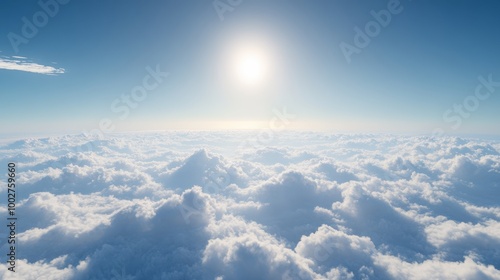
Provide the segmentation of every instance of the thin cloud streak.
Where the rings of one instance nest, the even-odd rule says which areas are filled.
[[[48,75],[54,75],[66,73],[64,68],[56,68],[51,66],[43,65],[32,62],[24,61],[25,58],[17,56],[14,56],[15,59],[5,58],[6,57],[0,58],[0,69],[10,70],[14,70],[27,72]]]

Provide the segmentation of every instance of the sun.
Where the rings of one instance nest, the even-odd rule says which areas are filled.
[[[258,49],[244,49],[239,52],[236,56],[234,63],[234,73],[236,77],[239,82],[246,86],[252,86],[261,85],[266,79],[268,74],[269,68],[269,60],[263,51]]]

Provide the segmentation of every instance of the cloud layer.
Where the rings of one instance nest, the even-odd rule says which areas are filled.
[[[446,137],[442,138],[358,135],[336,135],[300,132],[284,132],[267,144],[240,145],[254,136],[251,132],[180,132],[113,135],[105,139],[82,135],[20,140],[0,146],[0,165],[5,166],[12,160],[19,166],[18,241],[19,245],[17,273],[8,272],[4,261],[0,265],[1,277],[11,279],[336,279],[500,279],[500,142]],[[6,186],[3,181],[0,192],[6,197]],[[1,204],[1,212],[5,217],[6,205]],[[4,244],[0,250],[8,252]]]

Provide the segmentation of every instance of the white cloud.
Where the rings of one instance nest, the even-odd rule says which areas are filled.
[[[54,75],[66,73],[64,68],[58,68],[50,66],[38,64],[33,62],[28,61],[25,57],[13,56],[12,58],[0,57],[0,69],[21,71],[49,75]]]
[[[375,246],[369,238],[362,236],[350,235],[326,225],[321,225],[316,232],[308,236],[303,236],[301,240],[298,244],[295,249],[297,253],[313,261],[318,270],[323,273],[328,273],[332,274],[332,267],[338,270],[334,273],[340,273],[348,275],[354,275],[357,279],[360,278],[373,276],[374,272],[372,258],[372,254],[376,251]]]
[[[387,271],[393,278],[398,279],[424,280],[427,279],[500,279],[500,270],[496,269],[493,265],[485,265],[476,261],[473,257],[465,256],[463,261],[451,262],[444,261],[437,259],[430,259],[420,263],[412,263],[404,261],[394,256],[384,256],[380,255],[376,260],[376,264],[386,267]]]
[[[252,135],[248,132],[237,133],[177,132],[166,133],[114,135],[106,140],[80,135],[34,139],[24,139],[0,146],[0,165],[14,160],[19,166],[18,216],[19,268],[17,279],[301,279],[500,279],[500,208],[498,204],[500,164],[499,143],[455,138],[402,137],[363,135],[336,135],[288,132],[279,136],[280,146],[238,149],[238,144]],[[0,182],[0,196],[6,194],[6,182]],[[1,263],[2,278],[6,277],[6,263]],[[6,204],[2,202],[0,213],[5,214]],[[4,241],[0,253],[8,250]]]

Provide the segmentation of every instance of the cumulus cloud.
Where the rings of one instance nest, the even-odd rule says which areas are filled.
[[[350,235],[326,225],[321,225],[317,231],[307,236],[303,236],[301,240],[297,245],[295,249],[297,253],[313,261],[318,270],[323,273],[337,273],[342,272],[347,275],[358,278],[369,278],[375,276],[374,267],[372,256],[376,251],[376,247],[369,237],[364,236]],[[376,276],[381,279],[382,271],[379,271]]]
[[[375,260],[380,266],[385,266],[391,277],[398,279],[417,279],[421,280],[428,279],[500,279],[500,271],[492,265],[485,265],[476,261],[473,257],[467,256],[464,257],[464,261],[458,262],[449,262],[436,259],[427,260],[421,263],[411,263],[403,261],[396,257],[392,256],[380,256]]]
[[[362,135],[336,135],[301,132],[285,132],[267,146],[241,148],[239,144],[254,136],[249,132],[174,132],[114,135],[105,139],[84,135],[24,139],[0,145],[0,162],[3,166],[12,161],[18,165],[17,254],[16,274],[7,270],[8,263],[0,263],[0,277],[8,279],[365,279],[500,279],[500,188],[500,142],[446,137],[441,138]],[[2,201],[0,213],[6,216],[7,205]],[[0,191],[5,197],[7,186],[2,181]],[[3,242],[0,251],[7,253],[7,243]]]

